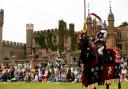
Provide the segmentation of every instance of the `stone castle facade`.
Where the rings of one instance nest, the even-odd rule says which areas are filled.
[[[70,23],[68,28],[67,25],[63,20],[59,20],[58,27],[59,28],[44,30],[38,31],[34,31],[34,24],[26,24],[26,44],[8,41],[4,41],[2,38],[2,34],[4,22],[4,10],[1,9],[0,12],[0,60],[1,62],[10,60],[9,62],[14,59],[17,61],[21,62],[30,61],[32,57],[36,58],[37,61],[42,61],[40,62],[46,61],[49,59],[55,61],[56,55],[57,54],[56,50],[53,50],[49,48],[41,48],[41,46],[39,43],[39,38],[43,33],[45,44],[47,45],[49,42],[49,33],[51,34],[51,38],[52,44],[57,45],[57,50],[59,47],[61,57],[63,58],[64,62],[69,63],[67,64],[71,64],[73,63],[72,59],[74,55],[75,56],[73,53],[76,48],[77,48],[77,44],[79,44],[78,38],[78,34],[79,33],[75,32],[74,24]],[[127,55],[128,51],[128,27],[115,27],[114,24],[115,19],[111,9],[110,7],[110,11],[108,15],[108,27],[105,21],[104,24],[105,28],[109,33],[107,41],[107,47],[110,48],[116,48],[126,53]],[[90,36],[95,36],[96,32],[98,32],[100,29],[101,31],[101,25],[97,24],[97,22],[95,18],[93,20],[90,15],[88,15],[86,24],[87,26],[87,34]]]
[[[74,24],[69,24],[69,30],[67,27],[66,22],[62,21],[64,20],[59,20],[58,26],[59,26],[58,28],[45,30],[38,31],[34,31],[34,24],[26,24],[26,35],[27,33],[26,38],[26,58],[29,58],[31,54],[32,55],[37,57],[37,60],[41,60],[48,61],[46,60],[50,59],[54,61],[56,60],[57,50],[58,49],[60,50],[60,54],[64,61],[64,62],[71,63],[73,62],[69,59],[73,59],[71,57],[72,54],[71,53],[76,45],[76,39],[74,39],[75,37]],[[53,49],[47,46],[49,48],[41,48],[41,44],[39,43],[39,39],[42,34],[44,37],[44,41],[45,45],[48,45],[52,44],[58,46],[53,50],[51,50]],[[51,43],[49,44],[49,43],[51,39]],[[43,43],[42,45],[44,45]]]
[[[75,36],[77,33],[75,32],[74,25],[73,23],[69,24],[69,30],[66,23],[66,22],[62,21],[64,20],[59,20],[58,24],[58,28],[45,30],[38,31],[34,31],[34,24],[28,23],[30,24],[26,24],[26,44],[15,42],[8,41],[2,40],[2,35],[4,20],[4,10],[1,9],[0,14],[0,61],[3,62],[12,62],[12,59],[14,62],[14,60],[18,62],[27,62],[31,61],[32,57],[33,58],[37,59],[35,60],[41,62],[45,61],[45,62],[49,60],[50,59],[54,61],[56,60],[57,50],[58,49],[60,50],[60,54],[63,59],[63,63],[64,62],[71,64],[72,62],[72,54],[71,52],[75,49],[76,45],[76,41]],[[53,50],[47,47],[48,48],[41,48],[41,44],[39,44],[39,38],[40,38],[42,34],[43,34],[46,46],[47,44],[48,46],[49,42],[51,36],[51,43],[54,43],[52,44],[58,46]],[[49,38],[49,34],[51,35]]]

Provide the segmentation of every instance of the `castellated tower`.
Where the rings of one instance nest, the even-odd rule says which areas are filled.
[[[28,23],[30,24],[26,24],[26,58],[30,57],[31,54],[32,56],[32,40],[34,27],[34,24]]]
[[[2,33],[4,20],[4,10],[2,9],[0,9],[0,60],[2,60]]]
[[[88,15],[87,18],[87,23],[86,21],[87,27],[87,32],[88,36],[92,36],[92,19],[90,15]]]
[[[110,7],[110,11],[108,17],[108,30],[107,28],[109,35],[108,36],[107,43],[107,47],[110,48],[115,48],[116,46],[116,34],[114,24],[114,16],[111,9],[111,5]]]
[[[64,50],[64,36],[66,25],[66,24],[63,20],[59,20],[59,28],[58,32],[59,40],[58,44],[59,46],[60,52],[63,52]]]

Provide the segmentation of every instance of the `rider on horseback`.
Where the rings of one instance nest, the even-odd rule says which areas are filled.
[[[97,34],[96,38],[95,43],[98,44],[98,54],[100,55],[104,55],[104,51],[106,50],[106,41],[108,33],[107,31],[103,29],[104,30],[102,30]]]
[[[104,63],[104,59],[103,61],[104,57],[106,59],[107,56],[106,43],[108,32],[105,30],[104,29],[100,30],[100,31],[96,36],[95,44],[97,45],[97,52],[99,57],[99,61],[102,65]]]

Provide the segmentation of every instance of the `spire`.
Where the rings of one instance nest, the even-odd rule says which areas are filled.
[[[89,3],[88,4],[88,16],[90,14],[90,10]]]
[[[106,21],[104,19],[103,26],[105,30],[107,26],[106,24]]]
[[[111,1],[109,1],[109,5],[110,11],[108,15],[108,26],[110,27],[114,27],[114,16],[112,12],[111,5]]]
[[[109,5],[110,11],[108,16],[108,20],[114,20],[114,16],[112,12],[111,5],[111,1],[109,1]]]
[[[87,21],[92,21],[92,19],[90,15],[90,11],[89,2],[88,4],[88,12]]]
[[[112,15],[111,5],[111,1],[109,1],[109,3],[110,13],[108,13]]]
[[[110,11],[111,13],[111,1],[109,1]]]

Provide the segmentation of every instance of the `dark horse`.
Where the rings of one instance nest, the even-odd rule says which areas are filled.
[[[117,79],[119,78],[120,70],[120,56],[119,54],[115,49],[111,48],[103,50],[104,51],[104,55],[102,57],[98,55],[97,50],[97,45],[99,44],[93,44],[95,43],[91,42],[89,36],[86,35],[86,33],[83,33],[81,36],[80,43],[80,47],[81,51],[80,58],[81,61],[84,66],[83,65],[82,76],[82,82],[85,87],[86,87],[91,84],[97,83],[98,81],[98,85],[100,85],[104,84],[104,81],[112,79]],[[107,83],[106,89],[109,89],[109,85]],[[94,89],[96,89],[95,86]]]

